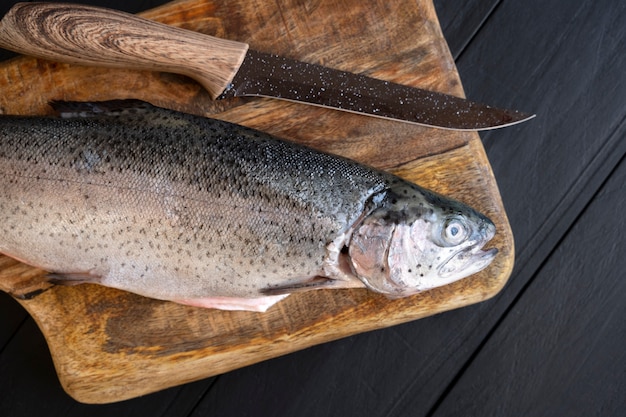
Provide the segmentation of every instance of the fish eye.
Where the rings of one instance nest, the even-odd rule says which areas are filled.
[[[442,238],[447,242],[452,245],[457,245],[461,243],[466,239],[468,234],[468,230],[464,222],[457,218],[451,218],[446,221],[443,228],[442,233]]]

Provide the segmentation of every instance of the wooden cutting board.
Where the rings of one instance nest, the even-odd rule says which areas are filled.
[[[72,66],[27,58],[19,58],[0,64],[0,111],[6,114],[47,114],[49,100],[103,100],[134,97],[165,107],[235,122],[388,170],[415,182],[468,203],[491,217],[499,230],[491,245],[501,250],[493,263],[483,272],[449,286],[395,301],[365,290],[322,290],[291,296],[265,313],[215,311],[164,302],[98,286],[52,287],[31,299],[18,301],[36,320],[48,343],[61,382],[66,391],[80,402],[103,403],[122,400],[228,371],[334,339],[398,324],[484,300],[496,294],[509,277],[513,266],[513,238],[489,163],[477,134],[438,130],[269,99],[238,99],[214,103],[197,83],[178,75]],[[253,48],[400,83],[463,96],[462,87],[430,0],[403,2],[344,0],[284,0],[280,2],[265,0],[181,0],[142,14],[147,18],[220,37],[246,42]],[[0,256],[0,289],[16,295],[47,286],[42,280],[44,272]]]

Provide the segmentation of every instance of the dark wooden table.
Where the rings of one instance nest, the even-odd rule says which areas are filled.
[[[538,118],[530,123],[482,135],[516,239],[516,267],[505,289],[492,300],[407,324],[339,340],[205,380],[117,404],[94,406],[79,404],[62,392],[42,335],[25,311],[7,295],[0,292],[0,416],[62,415],[267,416],[442,416],[446,415],[479,416],[622,416],[626,407],[626,219],[626,162],[626,3],[604,0],[594,2],[486,0],[461,2],[434,1],[467,94],[474,99],[538,113]],[[164,2],[82,1],[136,12]],[[2,14],[13,2],[3,0]]]

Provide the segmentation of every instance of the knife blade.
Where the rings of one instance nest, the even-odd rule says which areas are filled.
[[[240,96],[263,96],[299,102],[417,124],[455,130],[483,130],[513,125],[535,116],[517,111],[500,109],[454,96],[412,87],[295,60],[249,49],[248,44],[219,38],[163,24],[116,10],[84,5],[55,3],[18,3],[0,20],[0,47],[39,58],[74,64],[178,73],[193,78],[205,87],[214,100]]]

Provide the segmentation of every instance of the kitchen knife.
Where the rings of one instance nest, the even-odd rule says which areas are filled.
[[[0,20],[0,47],[40,58],[75,64],[170,72],[187,75],[202,84],[214,99],[242,96],[261,96],[277,98],[429,126],[458,130],[482,130],[513,125],[535,116],[512,110],[503,110],[449,95],[401,85],[252,50],[244,43],[214,37],[152,21],[119,11],[85,5],[50,3],[18,3]]]

